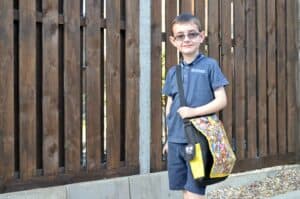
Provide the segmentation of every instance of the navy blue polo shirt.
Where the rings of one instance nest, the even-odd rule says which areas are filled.
[[[182,74],[184,93],[186,102],[188,107],[196,107],[204,105],[208,103],[214,99],[214,90],[218,88],[223,86],[228,85],[228,81],[221,71],[220,67],[216,60],[205,56],[203,54],[199,54],[193,62],[189,64],[182,62],[180,64],[182,68]],[[173,101],[170,108],[170,112],[167,117],[166,121],[168,129],[168,141],[175,143],[186,143],[183,126],[183,122],[180,116],[177,111],[180,106],[176,77],[176,66],[172,66],[168,71],[166,78],[165,84],[162,91],[164,95],[172,97]]]

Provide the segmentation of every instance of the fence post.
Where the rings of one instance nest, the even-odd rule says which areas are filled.
[[[140,1],[140,24],[139,28],[140,36],[139,46],[140,50],[139,58],[140,62],[140,96],[139,103],[140,101],[139,124],[140,122],[139,129],[140,133],[139,142],[139,152],[140,174],[150,173],[150,151],[151,129],[151,112],[150,108],[151,104],[150,100],[151,98],[150,92],[151,92],[151,39],[151,17],[150,13],[151,7],[151,1]]]
[[[298,14],[297,18],[297,22],[295,23],[297,32],[296,38],[297,37],[296,41],[297,41],[298,58],[296,66],[296,101],[297,111],[296,109],[297,114],[297,118],[296,123],[297,121],[296,132],[296,162],[300,163],[300,145],[297,143],[300,143],[300,112],[299,114],[300,108],[300,49],[299,51],[300,43],[300,15],[299,10],[300,4],[300,0],[297,1],[296,9],[296,13]]]

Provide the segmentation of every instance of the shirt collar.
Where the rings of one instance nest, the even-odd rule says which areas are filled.
[[[201,59],[202,59],[203,55],[204,54],[199,53],[196,57],[192,62],[188,64],[184,62],[184,60],[181,61],[181,66],[185,67],[188,66],[186,67],[191,67],[195,64]]]

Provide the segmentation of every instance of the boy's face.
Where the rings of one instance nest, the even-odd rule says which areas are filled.
[[[199,33],[198,26],[192,22],[190,23],[174,24],[172,29],[173,31],[173,36],[170,36],[170,42],[181,52],[183,56],[196,56],[199,52],[199,48],[200,44],[204,41],[205,36],[203,31]]]

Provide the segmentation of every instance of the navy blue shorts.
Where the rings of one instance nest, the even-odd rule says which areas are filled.
[[[204,186],[199,185],[193,178],[189,164],[185,161],[184,156],[184,149],[186,145],[187,144],[174,143],[170,143],[169,141],[168,146],[168,160],[167,164],[168,168],[169,186],[170,190],[186,190],[190,192],[202,195],[206,195],[205,194],[206,187]]]

